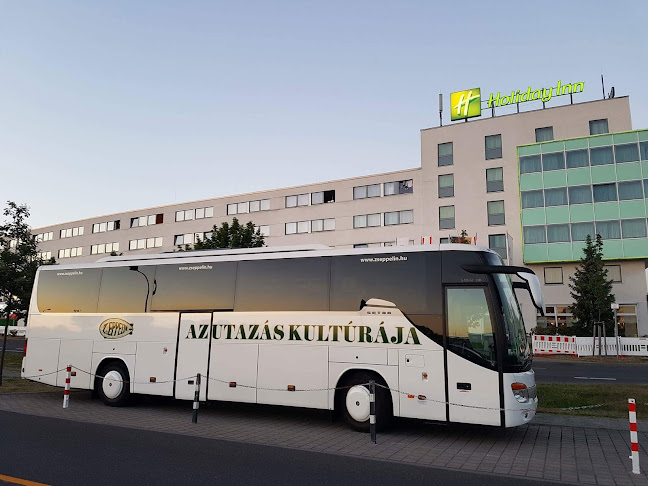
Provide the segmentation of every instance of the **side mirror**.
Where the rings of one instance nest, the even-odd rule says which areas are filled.
[[[543,296],[539,280],[537,276],[533,273],[521,272],[517,272],[516,275],[524,281],[523,285],[527,288],[529,292],[534,305],[540,312],[543,317],[545,314],[545,305]]]

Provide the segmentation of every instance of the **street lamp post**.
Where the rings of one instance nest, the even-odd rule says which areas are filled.
[[[129,269],[140,274],[145,278],[147,285],[147,291],[145,301],[145,305],[144,312],[147,312],[147,308],[150,289],[150,285],[148,277],[143,272],[139,270],[138,266],[130,266]]]

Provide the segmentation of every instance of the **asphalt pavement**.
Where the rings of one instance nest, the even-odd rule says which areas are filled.
[[[124,428],[111,425],[100,425],[4,412],[0,412],[0,450],[12,451],[12,460],[3,460],[0,466],[0,476],[10,477],[52,485],[207,484],[246,485],[333,485],[348,484],[373,486],[409,483],[416,484],[477,485],[519,486],[522,478],[426,467],[381,460],[366,459],[238,442]],[[525,478],[522,484],[536,486],[548,483]]]
[[[563,359],[534,357],[533,366],[537,383],[572,383],[643,384],[648,384],[648,363],[616,363],[614,358],[608,358],[612,362],[597,363],[580,361],[576,358],[570,359]]]
[[[19,338],[11,337],[7,336],[7,343],[6,353],[18,353],[22,354],[24,346],[24,338]],[[4,336],[0,334],[0,350],[2,350]]]

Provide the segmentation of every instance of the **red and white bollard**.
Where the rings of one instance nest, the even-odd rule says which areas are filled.
[[[635,474],[640,474],[639,455],[638,437],[636,415],[636,406],[635,399],[628,399],[629,409],[630,434],[631,444],[631,448],[632,472]]]
[[[64,409],[69,407],[70,382],[71,378],[71,365],[68,365],[66,369],[66,376],[64,394],[63,407]]]

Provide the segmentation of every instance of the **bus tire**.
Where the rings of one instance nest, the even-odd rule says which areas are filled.
[[[101,371],[97,373],[98,393],[105,405],[116,407],[128,405],[130,397],[130,381],[128,372],[126,366],[120,362],[111,362],[101,368]]]
[[[376,383],[384,384],[382,380],[373,373],[360,371],[354,373],[347,379],[343,382],[345,387],[339,395],[337,406],[348,424],[351,428],[357,431],[367,432],[370,430],[369,409],[370,398],[368,382],[373,379]],[[383,430],[388,427],[392,416],[392,408],[391,395],[388,390],[379,386],[375,386],[375,400],[376,424],[377,430]]]

